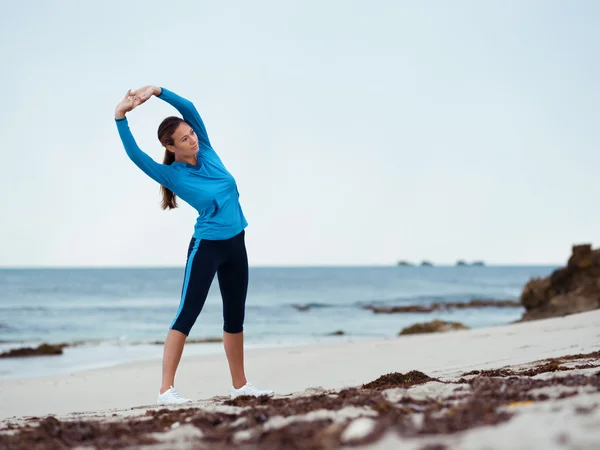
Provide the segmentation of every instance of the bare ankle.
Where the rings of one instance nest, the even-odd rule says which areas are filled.
[[[160,391],[159,391],[161,395],[163,394],[170,389],[172,385],[167,385],[169,386],[164,387],[166,386],[161,386]]]
[[[239,379],[233,380],[233,386],[235,389],[239,389],[247,384],[247,381],[245,377]]]

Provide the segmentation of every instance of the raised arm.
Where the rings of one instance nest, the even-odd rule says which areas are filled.
[[[170,187],[171,183],[170,170],[169,166],[157,162],[139,148],[130,130],[128,122],[125,114],[133,109],[141,103],[128,91],[125,97],[117,106],[115,110],[115,120],[118,132],[126,152],[130,159],[145,173],[151,178],[160,184],[166,187]]]
[[[137,90],[132,93],[142,103],[153,95],[170,104],[177,109],[184,119],[195,131],[200,141],[206,145],[211,146],[205,126],[200,115],[192,102],[182,97],[167,89],[156,86],[146,86]]]

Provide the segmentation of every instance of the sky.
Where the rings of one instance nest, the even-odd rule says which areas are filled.
[[[399,260],[453,264],[459,259],[485,261],[489,264],[564,264],[574,243],[600,244],[600,204],[598,196],[600,157],[600,57],[600,2],[535,0],[409,2],[396,0],[214,1],[108,1],[96,2],[32,0],[0,3],[0,42],[2,101],[0,109],[1,267],[100,266],[183,266],[197,213],[186,204],[173,211],[161,211],[159,187],[128,159],[115,128],[114,109],[127,90],[150,84],[165,87],[193,101],[204,120],[211,142],[238,184],[242,206],[249,224],[246,237],[250,266],[390,265]],[[177,112],[160,99],[153,98],[127,116],[139,146],[159,162],[164,153],[155,135],[160,120]]]

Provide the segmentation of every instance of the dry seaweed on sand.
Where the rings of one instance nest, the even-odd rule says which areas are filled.
[[[0,433],[0,447],[15,450],[55,449],[59,450],[81,447],[109,449],[149,445],[169,438],[170,432],[182,427],[197,432],[188,436],[194,446],[221,449],[235,448],[244,450],[267,449],[325,449],[377,442],[386,432],[394,432],[406,437],[443,436],[485,426],[492,426],[509,421],[517,412],[513,406],[552,400],[546,393],[535,391],[540,388],[559,386],[566,388],[557,398],[579,395],[581,386],[600,392],[600,371],[591,374],[571,373],[560,364],[546,361],[533,368],[522,370],[509,369],[517,375],[499,377],[480,372],[467,381],[463,379],[446,383],[468,383],[470,388],[438,398],[410,398],[410,391],[394,402],[384,395],[383,390],[398,387],[406,388],[437,380],[419,371],[386,374],[360,387],[344,389],[340,391],[288,398],[240,397],[222,404],[240,408],[234,413],[209,411],[199,408],[165,408],[148,410],[144,416],[123,417],[119,420],[83,420],[79,419],[61,420],[51,417],[29,421]],[[597,406],[579,407],[576,413],[580,415],[590,414]],[[544,379],[533,377],[536,373],[564,372]],[[442,443],[421,447],[433,449],[444,448]],[[422,419],[415,420],[415,413]]]
[[[386,374],[371,382],[363,384],[361,388],[368,389],[372,389],[381,390],[393,388],[406,388],[412,386],[426,383],[430,381],[440,381],[430,377],[422,372],[413,370],[404,374],[396,372]]]

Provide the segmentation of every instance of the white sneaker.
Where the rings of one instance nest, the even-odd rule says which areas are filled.
[[[176,404],[191,403],[193,400],[184,398],[175,390],[172,385],[169,389],[162,394],[159,393],[157,400],[157,405],[171,405]]]
[[[248,382],[244,386],[238,389],[232,387],[231,394],[231,398],[234,399],[240,396],[252,396],[256,397],[263,396],[269,396],[269,397],[274,395],[274,390],[263,390],[256,388],[252,383]]]

